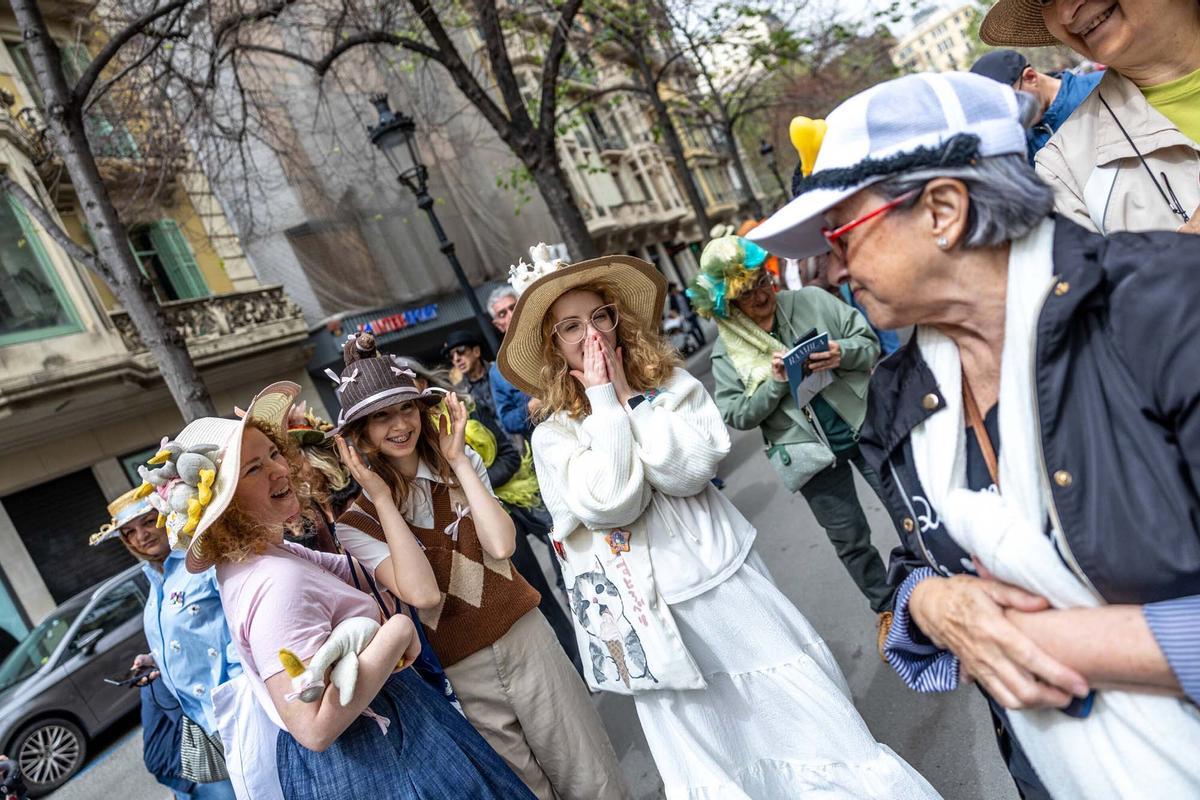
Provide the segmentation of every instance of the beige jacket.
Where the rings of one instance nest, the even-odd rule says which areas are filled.
[[[1110,69],[1089,97],[1074,112],[1036,156],[1037,173],[1055,190],[1057,212],[1086,228],[1106,234],[1117,231],[1176,230],[1184,221],[1172,212],[1101,99],[1102,95],[1150,166],[1160,186],[1167,188],[1160,173],[1164,173],[1185,212],[1192,217],[1200,204],[1200,144],[1190,139],[1148,103],[1134,82]]]

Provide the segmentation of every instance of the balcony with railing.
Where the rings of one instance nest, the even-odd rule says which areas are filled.
[[[183,337],[193,358],[200,364],[209,363],[277,347],[283,344],[304,341],[307,337],[307,329],[300,307],[285,295],[282,286],[269,286],[246,291],[228,293],[193,299],[165,302],[160,305],[167,322]],[[123,310],[114,310],[109,315],[127,351],[135,355],[146,352],[146,348],[128,313]]]
[[[146,119],[131,119],[110,96],[89,107],[84,117],[85,133],[99,172],[109,190],[119,198],[129,192],[146,192],[148,186],[159,192],[167,190],[186,164],[186,148],[182,135],[161,121],[151,125]],[[64,174],[62,162],[48,138],[44,118],[44,103],[26,43],[6,40],[5,45],[30,96],[23,99],[28,105],[14,111],[9,103],[11,113],[25,133],[28,141],[27,149],[44,182],[53,184]],[[68,84],[74,85],[92,58],[85,47],[76,43],[60,43],[63,71]],[[68,11],[74,8],[90,9],[95,3],[61,3],[56,6]]]

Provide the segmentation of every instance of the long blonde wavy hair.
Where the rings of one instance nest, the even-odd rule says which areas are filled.
[[[395,468],[387,458],[383,456],[378,447],[372,445],[367,435],[369,415],[347,424],[345,437],[355,448],[373,472],[382,477],[391,489],[393,498],[398,509],[404,510],[412,489],[412,481]],[[453,472],[439,446],[438,433],[431,409],[425,407],[418,401],[414,401],[420,410],[421,428],[415,451],[441,482],[450,485],[457,485]]]
[[[279,531],[279,527],[266,524],[239,508],[235,500],[194,545],[198,556],[218,564],[242,561],[262,554]],[[246,428],[254,428],[266,435],[285,457],[289,465],[291,485],[303,510],[308,504],[307,485],[300,473],[300,465],[303,458],[295,441],[285,433],[254,419],[246,423]],[[222,468],[240,469],[241,465],[223,465]]]
[[[656,319],[651,328],[636,317],[622,302],[617,286],[611,281],[599,279],[570,290],[591,292],[601,297],[605,304],[614,304],[618,312],[616,342],[622,349],[624,369],[630,387],[638,393],[661,387],[681,363],[677,352],[658,331]],[[575,420],[590,415],[590,404],[582,386],[570,373],[570,369],[553,333],[555,321],[552,314],[548,312],[542,322],[543,346],[543,363],[540,376],[543,389],[540,398],[542,405],[537,416],[543,419],[559,411],[564,411]]]

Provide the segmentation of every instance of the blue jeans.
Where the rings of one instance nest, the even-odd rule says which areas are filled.
[[[176,791],[174,795],[177,800],[237,800],[231,781],[227,780],[213,783],[195,784],[192,793],[183,793]]]

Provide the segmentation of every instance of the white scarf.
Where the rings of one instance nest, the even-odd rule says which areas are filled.
[[[962,404],[961,363],[954,341],[932,328],[918,328],[918,345],[942,392],[946,406],[912,431],[912,446],[916,468],[931,505],[938,511],[949,535],[999,579],[1043,596],[1056,608],[1102,606],[1103,600],[1067,567],[1055,546],[1064,539],[1058,528],[1045,537],[1049,488],[1043,471],[1034,405],[1033,369],[1037,319],[1053,282],[1053,221],[1048,219],[1027,236],[1012,243],[1008,268],[1004,347],[1002,352],[999,403],[1000,454],[999,467],[1001,494],[966,490],[965,422]],[[1090,716],[1079,720],[1054,709],[1008,711],[1013,730],[1043,783],[1055,798],[1151,798],[1200,797],[1200,714],[1194,705],[1175,698],[1118,691],[1098,692]]]

